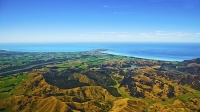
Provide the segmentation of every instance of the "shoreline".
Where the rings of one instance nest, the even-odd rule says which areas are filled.
[[[148,56],[141,56],[128,54],[116,52],[114,50],[106,48],[101,48],[103,49],[99,48],[101,49],[86,50],[80,51],[82,50],[78,51],[62,51],[63,52],[69,53],[72,52],[76,53],[81,52],[86,52],[95,51],[107,54],[117,55],[121,56],[125,56],[137,58],[144,59],[154,60],[161,61],[170,61],[177,62],[181,62],[185,60],[192,60],[190,59],[180,59],[168,58],[170,57],[166,58],[164,57]],[[15,50],[1,49],[0,48],[0,53],[9,52],[20,52],[23,53],[23,52],[28,53],[28,52],[33,53],[51,53],[55,52],[57,53],[62,52],[60,51],[20,51],[16,50],[16,51]],[[195,58],[191,58],[194,59],[195,59]],[[197,58],[199,57],[195,57]]]
[[[175,59],[171,58],[159,57],[154,57],[148,56],[150,57],[144,56],[140,56],[128,54],[119,53],[117,52],[111,51],[107,50],[109,51],[103,51],[102,53],[110,54],[114,55],[125,56],[137,58],[146,59],[152,60],[163,61],[168,61],[181,62],[185,60],[192,60],[190,59]],[[196,58],[198,58],[197,56]],[[192,59],[194,59],[193,57]]]

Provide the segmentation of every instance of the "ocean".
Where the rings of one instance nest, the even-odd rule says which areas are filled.
[[[69,52],[88,51],[98,49],[109,49],[109,51],[104,51],[104,53],[106,53],[118,55],[129,56],[142,58],[159,60],[172,61],[179,61],[188,60],[200,57],[200,43],[53,43],[27,44],[22,44],[16,43],[18,44],[0,44],[0,49],[3,50],[15,51],[30,52]]]

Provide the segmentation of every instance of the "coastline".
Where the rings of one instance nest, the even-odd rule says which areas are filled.
[[[73,51],[74,53],[83,52],[95,51],[107,54],[117,55],[121,56],[125,56],[137,58],[146,59],[152,60],[163,61],[170,61],[181,62],[185,60],[192,60],[190,59],[181,59],[183,60],[179,59],[180,60],[172,58],[167,57],[169,58],[159,57],[141,56],[134,55],[116,52],[114,50],[106,49],[92,49],[94,50],[82,51]],[[0,53],[7,52],[25,52],[23,51],[16,51],[6,50],[0,49]],[[30,52],[35,53],[31,51],[26,51],[26,52]],[[66,51],[66,53],[68,52],[70,51]],[[59,53],[58,51],[57,53]],[[194,59],[193,57],[192,59]]]
[[[104,53],[116,55],[127,56],[139,58],[150,59],[154,60],[171,61],[181,61],[188,60],[200,57],[200,55],[197,53],[200,52],[200,44],[196,43],[164,43],[166,44],[160,43],[49,43],[41,44],[43,43],[37,44],[31,44],[26,43],[22,44],[0,44],[0,49],[3,51],[24,52],[80,52],[96,50],[100,49]]]
[[[147,59],[151,60],[164,61],[172,61],[181,62],[185,60],[187,59],[177,59],[171,58],[167,57],[169,58],[159,57],[152,57],[148,56],[150,57],[146,56],[140,56],[128,54],[125,54],[112,51],[103,51],[102,53],[110,54],[124,56],[132,57],[137,58]]]

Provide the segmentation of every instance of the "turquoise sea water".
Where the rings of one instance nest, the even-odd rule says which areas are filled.
[[[136,57],[151,59],[161,60],[172,61],[180,61],[187,60],[200,57],[200,43],[52,43],[44,44],[40,43],[42,44],[0,44],[0,49],[13,51],[34,52],[69,52],[86,51],[98,49],[110,49],[109,51],[105,51],[105,53],[109,53],[112,54],[129,56]]]

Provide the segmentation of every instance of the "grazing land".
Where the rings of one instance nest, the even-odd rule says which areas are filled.
[[[93,51],[77,52],[17,52],[1,50],[0,53],[0,111],[10,112],[11,111],[46,111],[50,112],[61,111],[65,112],[67,111],[71,112],[75,111],[88,112],[94,111],[95,112],[120,112],[124,111],[131,112],[159,112],[163,111],[184,112],[200,112],[200,58],[190,60],[186,60],[182,62],[176,62],[153,60],[102,53],[105,49],[98,49]]]

